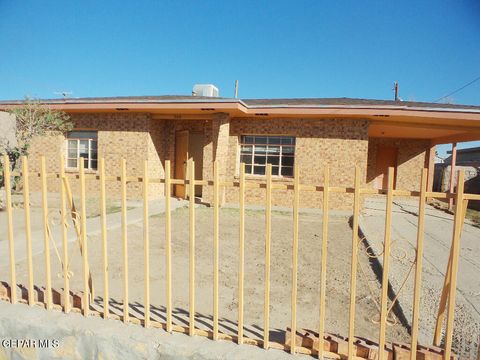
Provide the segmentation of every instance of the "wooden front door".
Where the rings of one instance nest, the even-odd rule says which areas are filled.
[[[175,137],[175,168],[174,173],[175,179],[186,179],[186,169],[188,157],[188,147],[189,137],[188,131],[177,131]],[[174,185],[174,192],[175,196],[182,198],[186,197],[185,185]]]
[[[388,185],[388,167],[397,167],[397,148],[389,146],[380,146],[377,148],[376,161],[376,172],[375,187],[378,189],[387,189]],[[394,186],[395,188],[396,179],[394,179]],[[395,178],[396,176],[396,170],[395,172]]]

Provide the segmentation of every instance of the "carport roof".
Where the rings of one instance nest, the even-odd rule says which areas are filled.
[[[273,99],[245,99],[241,100],[249,107],[278,106],[339,106],[364,107],[387,106],[392,107],[415,108],[448,109],[465,109],[480,110],[480,106],[474,105],[449,104],[445,103],[416,102],[410,101],[403,101],[383,100],[373,99],[351,98],[341,97],[343,98],[295,98]]]

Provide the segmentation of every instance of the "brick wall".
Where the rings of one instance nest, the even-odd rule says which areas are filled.
[[[164,123],[160,120],[152,120],[150,114],[144,113],[99,113],[97,114],[73,114],[71,117],[75,124],[75,128],[80,130],[87,129],[98,131],[98,158],[105,157],[107,175],[120,175],[120,160],[125,157],[127,164],[127,176],[143,176],[143,160],[149,160],[150,174],[154,177],[164,177],[162,157],[164,153]],[[29,154],[29,170],[37,173],[40,169],[39,157],[45,155],[47,160],[47,173],[58,173],[60,169],[60,156],[65,155],[65,139],[63,135],[38,138],[34,139]],[[142,194],[142,183],[129,183],[127,189],[128,198],[140,198]],[[107,192],[110,197],[120,197],[120,182],[114,181],[107,181]],[[98,194],[98,181],[87,181],[87,193],[92,194]],[[163,195],[163,187],[158,184],[152,184],[150,191],[154,197]],[[49,179],[47,187],[49,191],[59,191],[59,180]],[[40,191],[40,183],[38,178],[31,176],[31,191]],[[74,192],[78,192],[78,180],[71,179],[71,185]]]
[[[353,186],[355,165],[360,167],[362,184],[373,186],[375,172],[377,147],[381,145],[396,146],[398,150],[397,189],[418,189],[420,178],[420,170],[434,154],[434,149],[427,140],[391,139],[368,138],[368,121],[359,119],[282,119],[230,118],[225,114],[214,114],[210,120],[153,119],[149,113],[99,113],[71,115],[77,129],[94,129],[98,131],[98,144],[99,156],[106,159],[106,171],[108,175],[120,175],[120,158],[126,158],[128,176],[142,176],[144,160],[148,160],[150,177],[164,178],[165,160],[171,160],[172,178],[175,173],[175,132],[182,130],[204,133],[203,161],[202,176],[204,180],[213,180],[213,160],[218,159],[220,168],[220,175],[223,180],[231,180],[238,176],[239,136],[248,134],[267,135],[288,135],[296,137],[295,164],[299,166],[301,183],[308,185],[322,185],[325,165],[330,166],[330,186]],[[64,136],[52,136],[34,140],[30,153],[30,171],[39,172],[39,157],[45,154],[49,173],[59,173],[59,156],[65,154]],[[304,192],[301,196],[301,207],[321,207],[321,192]],[[331,200],[331,207],[335,209],[352,208],[352,194],[334,194]],[[272,197],[274,205],[291,207],[293,199],[293,192],[275,190]],[[264,204],[264,189],[248,189],[246,201],[252,204]],[[238,203],[238,187],[224,190],[221,200],[230,203]],[[128,198],[142,198],[142,183],[132,183],[128,185]],[[153,199],[164,195],[164,184],[150,184],[150,194]],[[120,182],[107,182],[107,190],[110,197],[119,197]],[[203,187],[203,198],[207,203],[213,200],[211,187]],[[98,182],[87,182],[87,191],[91,194],[98,194]],[[59,181],[51,178],[48,183],[49,191],[58,191]],[[274,183],[293,184],[293,178],[274,178]],[[32,192],[41,189],[38,177],[32,177]],[[73,191],[78,191],[78,180],[72,180]]]
[[[360,167],[362,174],[362,184],[365,184],[365,170],[367,166],[368,140],[368,121],[352,119],[270,119],[266,120],[252,119],[231,119],[230,130],[228,159],[228,175],[238,175],[238,148],[239,136],[247,134],[282,135],[296,136],[295,163],[299,167],[301,184],[319,185],[323,183],[324,166],[329,165],[331,175],[330,182],[331,186],[353,186],[355,165]],[[301,194],[301,207],[318,207],[322,205],[321,192],[306,192]],[[279,206],[292,206],[293,192],[274,190],[272,198],[273,204]],[[348,194],[332,194],[331,207],[338,209],[351,208],[352,202],[352,195]],[[264,204],[264,189],[249,189],[245,200],[249,203]],[[227,189],[226,202],[238,202],[238,189]],[[279,178],[274,180],[276,183],[293,184],[293,179]]]
[[[219,176],[222,181],[225,181],[230,178],[231,179],[233,175],[229,170],[229,154],[230,121],[228,114],[216,114],[212,120],[208,122],[205,128],[205,143],[203,161],[203,178],[206,180],[213,180],[214,176],[213,171],[213,164],[216,159],[218,161],[219,171]],[[204,187],[202,196],[204,201],[209,203],[213,203],[213,187]],[[226,190],[222,188],[220,196],[220,203],[224,203],[226,200]]]
[[[167,120],[148,119],[147,150],[149,174],[149,178],[165,178],[165,168],[166,152],[167,138],[165,135]],[[152,183],[149,187],[149,194],[151,198],[158,198],[164,195],[164,185],[159,183]]]

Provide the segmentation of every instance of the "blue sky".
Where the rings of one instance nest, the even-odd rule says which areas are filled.
[[[347,97],[392,99],[392,82],[399,81],[401,98],[405,100],[433,101],[480,76],[480,2],[476,0],[416,1],[244,1],[96,1],[0,0],[0,99],[15,99],[27,96],[45,98],[56,97],[56,91],[73,91],[73,97],[131,95],[190,94],[193,83],[214,83],[219,87],[221,96],[232,96],[235,79],[240,80],[239,95],[244,98],[275,97]],[[449,98],[451,102],[480,105],[480,81]]]

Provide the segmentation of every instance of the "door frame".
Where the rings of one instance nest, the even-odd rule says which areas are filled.
[[[374,184],[375,188],[380,189],[386,189],[386,181],[388,174],[388,168],[393,166],[395,170],[394,173],[394,190],[396,187],[397,178],[398,158],[398,146],[380,145],[376,147],[376,153],[375,170],[377,174],[376,179],[375,177]],[[379,169],[378,156],[382,149],[385,151],[385,149],[394,150],[391,152],[395,155],[388,161],[388,165],[385,169]],[[383,172],[378,173],[381,170]]]

